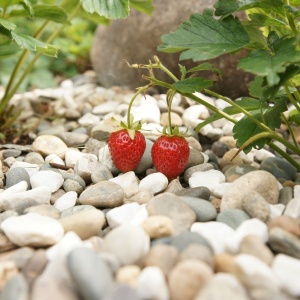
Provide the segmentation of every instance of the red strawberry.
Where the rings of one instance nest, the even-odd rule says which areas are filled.
[[[154,166],[155,166],[156,170],[162,173],[170,180],[174,179],[178,176],[183,172],[188,161],[190,152],[188,144],[185,138],[181,136],[173,135],[175,136],[169,136],[163,135],[156,140],[153,145],[151,153]]]
[[[115,165],[120,171],[125,172],[131,171],[135,169],[141,159],[146,147],[146,143],[144,135],[138,131],[122,129],[115,132],[111,133],[108,140],[108,144],[110,153],[113,161]]]

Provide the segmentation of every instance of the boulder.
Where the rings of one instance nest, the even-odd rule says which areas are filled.
[[[192,13],[200,13],[206,8],[212,8],[216,0],[207,0],[203,1],[195,0],[189,0],[185,1],[177,0],[153,0],[155,10],[151,16],[142,13],[132,9],[128,18],[124,20],[116,20],[112,21],[110,26],[99,25],[97,29],[94,38],[94,42],[91,51],[91,60],[101,85],[108,88],[112,86],[126,86],[133,89],[149,83],[142,78],[142,74],[149,75],[145,69],[140,70],[129,68],[124,61],[125,58],[130,64],[147,64],[156,54],[166,67],[170,69],[175,75],[179,76],[178,62],[179,53],[171,54],[163,53],[156,50],[157,46],[162,43],[161,36],[177,29],[178,25],[185,20],[188,20]],[[213,90],[223,95],[230,97],[234,99],[238,97],[248,95],[247,90],[248,84],[252,77],[240,70],[235,70],[239,59],[246,54],[242,52],[235,55],[224,55],[211,61],[214,65],[222,70],[223,78],[214,85]],[[157,77],[168,82],[172,82],[169,77],[161,72],[156,72]],[[179,62],[188,67],[196,66],[199,63],[189,60]],[[215,74],[207,73],[200,74],[207,78],[212,79],[216,79]],[[159,89],[160,93],[164,90]]]

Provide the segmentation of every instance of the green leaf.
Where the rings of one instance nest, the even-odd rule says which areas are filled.
[[[154,7],[152,3],[154,1],[150,0],[130,0],[130,6],[135,9],[140,11],[146,14],[152,14],[154,10]]]
[[[181,80],[185,79],[186,78],[186,74],[187,72],[186,67],[180,64],[179,65],[179,66],[181,74]]]
[[[64,10],[61,7],[53,5],[46,5],[38,4],[32,6],[33,10],[34,17],[43,19],[51,21],[58,23],[67,24],[71,24],[68,20],[68,16]],[[9,14],[14,17],[19,16],[30,17],[29,13],[28,11],[23,9],[24,10],[14,10]]]
[[[268,51],[269,50],[258,49],[253,51],[247,56],[241,59],[237,67],[249,72],[261,76],[266,77],[268,85],[271,86],[275,85],[279,83],[280,79],[279,73],[283,73],[286,69],[288,65],[298,63],[300,62],[300,51],[296,50],[296,41],[293,37],[292,39],[280,39],[276,41],[271,46],[274,52]]]
[[[211,10],[205,10],[202,15],[200,14],[195,14],[191,15],[190,20],[182,23],[176,31],[162,36],[163,44],[158,47],[159,52],[160,51],[171,53],[182,51],[185,51],[181,54],[180,59],[207,60],[218,56],[222,54],[238,51],[250,42],[249,36],[238,19],[231,16],[218,20],[213,17]]]
[[[110,19],[125,18],[128,16],[129,12],[129,0],[81,0],[82,6],[85,11],[90,14],[96,13],[100,15]]]
[[[189,93],[200,92],[200,91],[213,85],[213,81],[212,80],[208,80],[203,78],[198,77],[196,78],[188,78],[181,80],[178,81],[173,84],[176,90],[182,93]]]
[[[187,69],[187,73],[195,72],[200,71],[211,71],[217,73],[220,78],[222,74],[222,73],[220,69],[216,68],[213,64],[206,62],[207,63],[203,63],[199,65],[188,70]]]
[[[256,119],[261,122],[265,121],[265,125],[269,127],[272,131],[273,130],[280,127],[281,123],[281,113],[287,110],[287,105],[285,99],[280,99],[282,100],[277,101],[273,107],[269,104],[269,108],[264,110],[263,117],[260,110],[255,110],[250,113]],[[237,141],[237,146],[241,147],[244,143],[252,137],[259,133],[264,132],[264,130],[259,127],[254,121],[247,116],[245,116],[236,123],[233,129],[233,133],[234,137]],[[244,150],[245,153],[248,153],[252,147],[262,148],[269,140],[267,139],[261,139],[256,141]]]
[[[14,32],[11,32],[12,38],[19,46],[20,48],[24,48],[33,51],[37,51],[49,56],[56,57],[57,57],[58,48],[55,46],[48,44],[46,44],[30,36],[22,34],[18,34]]]
[[[260,8],[268,12],[274,12],[282,16],[285,16],[285,12],[283,6],[283,2],[280,0],[219,0],[214,6],[216,10],[215,12],[216,16],[228,16],[228,15],[238,11],[242,11],[254,8]]]
[[[292,122],[296,124],[296,125],[300,125],[300,113],[296,110],[292,110],[294,111],[290,112],[290,115],[288,119],[288,122]]]
[[[15,30],[15,29],[17,26],[13,23],[9,21],[5,20],[7,19],[0,18],[0,24],[6,29],[12,31],[10,30]]]
[[[11,42],[9,43],[8,43],[0,45],[0,60],[8,57],[9,56],[15,55],[20,49],[15,43]]]

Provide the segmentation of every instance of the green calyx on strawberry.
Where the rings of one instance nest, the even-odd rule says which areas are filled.
[[[167,133],[167,129],[164,127],[163,133],[164,135],[160,136],[154,143],[152,147],[151,154],[154,165],[157,171],[162,173],[170,180],[177,178],[184,170],[189,158],[190,152],[188,143],[185,138],[186,133],[180,133],[176,126],[171,133]]]

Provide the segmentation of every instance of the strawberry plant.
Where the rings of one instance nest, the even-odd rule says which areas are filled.
[[[57,57],[59,49],[53,42],[56,38],[60,36],[65,28],[71,25],[74,18],[85,18],[98,24],[103,22],[107,23],[108,19],[125,18],[129,15],[130,6],[146,13],[151,13],[152,9],[152,0],[77,0],[15,0],[0,0],[0,59],[4,59],[10,56],[17,55],[18,59],[14,67],[11,71],[11,75],[5,88],[4,94],[0,100],[0,139],[4,140],[11,130],[20,112],[8,104],[24,80],[30,73],[37,59],[42,55],[53,57]],[[39,24],[37,30],[31,34],[23,34],[22,27],[15,24],[18,19],[21,21],[17,24],[23,24],[30,21]],[[53,22],[56,26],[51,30],[47,30]],[[30,51],[35,55],[29,56]]]
[[[142,157],[146,147],[146,143],[144,135],[139,131],[142,126],[142,121],[133,121],[134,117],[131,113],[131,108],[136,97],[146,89],[147,87],[140,89],[135,93],[130,102],[128,107],[127,116],[127,124],[122,121],[120,123],[121,128],[111,133],[108,139],[108,145],[112,160],[114,164],[120,171],[125,172],[131,171],[135,169]]]
[[[212,115],[197,126],[194,130],[199,131],[202,127],[221,118],[225,118],[234,123],[233,133],[238,147],[247,154],[252,148],[262,148],[267,144],[278,153],[296,167],[300,172],[300,165],[291,153],[300,156],[300,149],[294,134],[294,127],[300,125],[300,45],[299,0],[218,0],[214,6],[214,10],[206,9],[200,14],[191,14],[190,19],[180,24],[176,31],[162,36],[162,43],[157,50],[169,53],[181,52],[180,60],[191,59],[202,62],[197,66],[188,70],[180,64],[181,78],[174,76],[155,56],[155,61],[145,65],[132,65],[133,68],[145,68],[149,70],[149,76],[143,76],[153,85],[164,87],[196,101],[205,106],[211,111]],[[224,54],[233,54],[243,49],[247,49],[247,55],[239,61],[238,68],[255,75],[254,79],[249,86],[249,96],[234,101],[210,90],[214,82],[198,76],[198,72],[204,70],[210,70],[220,75],[219,71],[206,61]],[[223,110],[219,110],[194,93],[201,92],[223,100],[230,105]],[[155,77],[152,69],[159,69],[168,74],[171,82],[164,82]],[[289,131],[291,138],[287,140],[280,135],[277,130],[284,122]],[[241,113],[245,116],[238,120],[233,117],[236,113]],[[289,151],[282,150],[278,143],[283,144]],[[245,14],[240,18],[235,16],[237,12]]]
[[[185,138],[186,133],[183,133],[179,131],[178,127],[172,128],[171,115],[171,111],[172,101],[175,94],[171,89],[167,93],[168,115],[168,127],[164,127],[163,131],[163,135],[158,138],[154,143],[151,150],[151,154],[154,165],[157,171],[162,173],[170,180],[174,179],[180,175],[183,172],[188,161],[190,152],[188,143]]]

